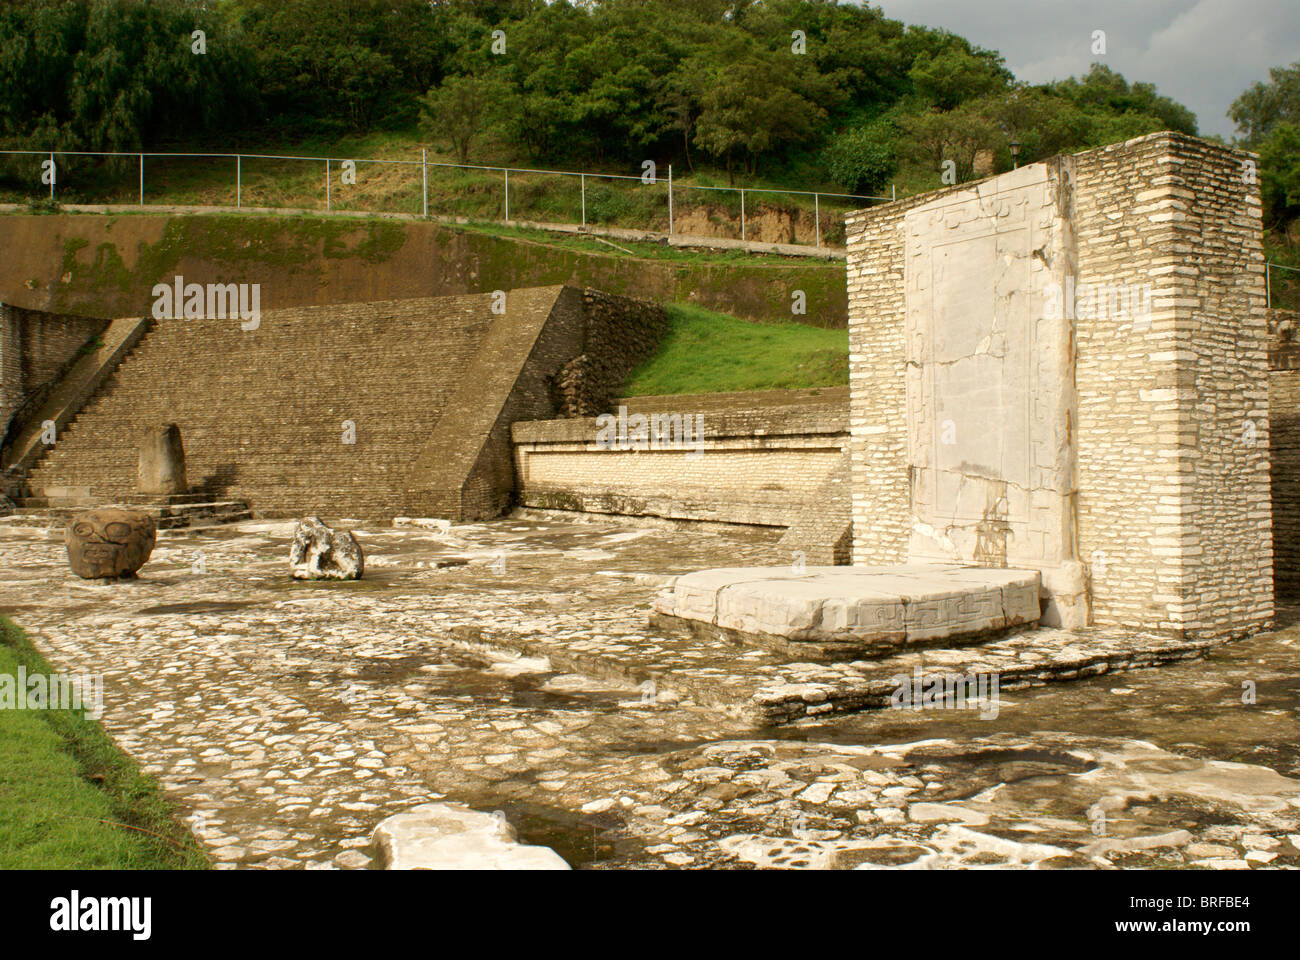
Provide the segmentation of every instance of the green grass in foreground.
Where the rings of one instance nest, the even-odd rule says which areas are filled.
[[[98,723],[80,711],[0,709],[0,869],[202,869],[210,865],[199,844],[177,819],[154,781],[110,741]],[[20,665],[26,667],[27,675],[55,673],[14,623],[0,615],[0,674],[15,675]]]
[[[656,355],[632,373],[623,390],[625,396],[645,396],[684,393],[704,393],[770,389],[797,389],[848,385],[848,330],[814,328],[800,324],[758,324],[686,304],[669,305],[670,332]]]

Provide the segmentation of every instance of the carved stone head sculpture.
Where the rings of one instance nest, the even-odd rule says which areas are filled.
[[[85,579],[115,578],[130,577],[146,563],[156,542],[156,525],[151,515],[139,511],[116,508],[100,508],[80,514],[73,518],[67,530],[66,541],[70,566],[74,573]]]

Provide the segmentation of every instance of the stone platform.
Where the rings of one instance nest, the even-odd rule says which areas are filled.
[[[1037,571],[995,569],[948,564],[915,564],[873,567],[743,568],[720,568],[683,575],[655,601],[651,622],[658,627],[690,629],[701,636],[720,638],[806,660],[827,661],[885,657],[912,647],[978,642],[1013,627],[1037,623],[1040,613],[1040,576]]]

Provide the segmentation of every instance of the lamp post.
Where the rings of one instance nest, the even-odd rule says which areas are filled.
[[[1019,141],[1013,138],[1009,143],[1009,148],[1013,163],[1013,169],[1018,168],[1018,158],[1020,151],[1021,145]]]

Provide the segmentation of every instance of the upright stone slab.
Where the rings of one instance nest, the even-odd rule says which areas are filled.
[[[911,509],[908,557],[916,561],[957,561],[989,567],[1029,567],[1050,572],[1057,582],[1073,578],[1083,592],[1075,554],[1072,505],[1074,457],[1071,427],[1075,419],[1070,324],[1063,311],[1053,307],[1053,291],[1063,290],[1073,279],[1073,245],[1069,217],[1071,163],[1066,159],[1036,165],[939,197],[904,214],[906,391]],[[1059,608],[1049,620],[1062,622]]]
[[[185,467],[185,460],[180,430],[178,424],[172,423],[167,425],[151,428],[146,434],[140,449],[138,481],[138,492],[146,495],[163,496],[187,493],[188,489]]]

